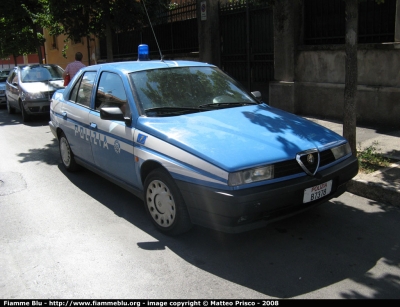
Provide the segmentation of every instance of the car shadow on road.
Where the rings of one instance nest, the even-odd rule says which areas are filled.
[[[384,206],[375,202],[370,202],[371,211],[367,212],[343,202],[335,199],[309,211],[285,220],[274,223],[264,228],[240,234],[226,234],[195,226],[190,232],[176,237],[169,237],[158,232],[152,225],[144,209],[142,201],[128,192],[86,169],[76,173],[67,173],[60,163],[59,168],[74,185],[127,221],[152,236],[154,240],[136,243],[140,249],[159,251],[168,248],[195,267],[221,278],[271,297],[284,298],[300,297],[314,291],[318,291],[345,280],[351,280],[359,285],[354,289],[349,288],[339,294],[343,298],[371,298],[371,296],[359,291],[359,287],[370,290],[373,294],[373,298],[400,298],[399,277],[395,272],[391,275],[380,276],[374,273],[375,267],[383,264],[397,269],[400,262],[400,245],[398,233],[400,233],[400,213],[398,208]],[[346,192],[346,197],[357,197]],[[128,238],[134,242],[135,237]]]
[[[128,192],[86,169],[76,173],[66,172],[59,158],[58,141],[54,138],[51,143],[46,144],[44,148],[32,149],[28,152],[20,154],[21,162],[39,161],[52,165],[57,165],[60,170],[75,186],[122,218],[149,235],[155,239],[147,241],[138,241],[134,235],[125,234],[128,240],[142,249],[149,251],[171,250],[183,260],[201,270],[228,281],[271,297],[288,298],[306,296],[309,292],[319,291],[346,280],[350,280],[357,284],[356,288],[346,289],[339,293],[341,298],[374,298],[379,299],[400,298],[400,279],[399,275],[400,252],[400,213],[398,208],[386,206],[373,201],[369,202],[370,211],[366,212],[352,204],[357,201],[335,199],[302,214],[269,225],[261,229],[239,234],[226,234],[195,226],[190,232],[177,237],[169,237],[158,232],[151,223],[145,212],[143,202]],[[393,268],[390,274],[380,274],[378,269],[383,266]],[[346,193],[345,197],[349,198],[351,194]]]
[[[34,161],[38,161],[51,165],[58,165],[60,161],[59,155],[58,144],[58,140],[53,138],[52,143],[48,144],[43,148],[33,148],[28,150],[30,151],[23,153],[19,153],[18,156],[20,159],[20,163],[24,163]]]
[[[27,126],[34,127],[38,126],[49,125],[48,124],[50,117],[49,115],[42,115],[34,116],[30,117],[28,121],[27,122],[23,122],[21,115],[17,110],[15,114],[8,114],[7,109],[3,107],[4,108],[0,108],[0,126],[13,125],[23,124]]]

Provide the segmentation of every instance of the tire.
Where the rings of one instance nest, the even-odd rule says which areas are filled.
[[[60,156],[63,164],[67,171],[72,172],[79,170],[79,166],[76,162],[74,156],[74,155],[71,149],[68,141],[64,133],[62,131],[59,138],[59,146]]]
[[[6,102],[7,110],[9,114],[14,114],[15,112],[15,108],[11,107],[9,103],[9,101],[6,97]]]
[[[190,230],[192,226],[187,208],[182,196],[175,182],[168,172],[160,168],[159,168],[152,171],[146,178],[144,185],[144,197],[146,210],[154,224],[160,232],[170,235],[178,235],[186,232]]]
[[[30,120],[30,116],[26,111],[24,108],[23,104],[20,100],[20,106],[22,118],[23,122],[28,122]]]

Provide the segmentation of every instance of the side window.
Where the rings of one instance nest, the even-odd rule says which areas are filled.
[[[98,88],[96,94],[95,109],[99,111],[103,107],[107,106],[111,107],[119,107],[125,116],[129,116],[130,112],[126,94],[123,83],[119,75],[113,73],[107,72],[103,72],[100,77]]]
[[[16,83],[17,84],[19,83],[18,78],[18,74],[21,73],[17,71],[19,70],[14,70],[14,72],[12,76],[12,83]]]
[[[82,105],[89,107],[90,107],[90,100],[93,87],[96,74],[96,72],[92,72],[88,71],[90,72],[85,72],[81,77],[76,83],[71,91],[70,100]]]
[[[15,76],[16,78],[16,70],[12,70],[14,71],[9,75],[7,82],[8,80],[8,83],[12,84],[12,81],[13,83]]]
[[[70,94],[69,100],[75,102],[77,102],[77,95],[81,81],[82,81],[82,75],[77,82],[76,82],[71,91]]]

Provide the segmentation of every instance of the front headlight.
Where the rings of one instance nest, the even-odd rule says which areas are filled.
[[[342,157],[352,153],[351,150],[349,143],[348,143],[341,145],[337,147],[331,149],[332,152],[335,158],[335,160],[342,158]]]
[[[40,92],[34,92],[32,93],[28,92],[24,92],[23,90],[21,97],[22,95],[22,99],[27,100],[33,100],[45,98],[45,97],[44,93]]]
[[[238,186],[238,185],[251,183],[264,180],[273,179],[274,177],[274,167],[273,165],[269,165],[267,166],[259,167],[241,171],[233,173],[230,173],[228,179],[228,185],[231,186]]]

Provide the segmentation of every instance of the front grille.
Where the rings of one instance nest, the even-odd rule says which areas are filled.
[[[49,112],[50,111],[50,107],[48,106],[43,106],[42,108],[42,112]]]
[[[55,91],[49,91],[44,93],[46,94],[44,95],[47,95],[47,98],[50,100],[52,97]]]
[[[303,173],[304,171],[300,165],[296,160],[288,160],[290,161],[285,161],[274,164],[274,178],[279,178],[287,176],[295,175],[296,174]],[[319,158],[320,160],[319,167],[325,166],[335,161],[335,157],[330,149],[319,152]],[[307,163],[307,155],[305,155],[300,157],[301,162],[306,166],[310,173],[314,173],[317,166],[317,162],[312,165]],[[311,153],[314,157],[314,161],[318,161],[318,152]]]
[[[278,178],[292,175],[297,174],[303,172],[302,168],[300,166],[297,162],[296,160],[291,160],[287,161],[281,162],[274,164],[274,178]]]
[[[320,167],[327,165],[335,161],[335,158],[331,150],[329,149],[321,152],[320,153]]]

